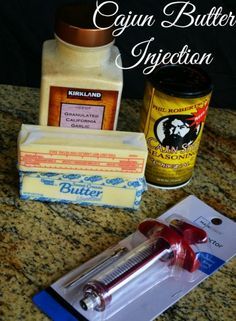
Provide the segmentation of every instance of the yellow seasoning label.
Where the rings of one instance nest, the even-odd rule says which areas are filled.
[[[141,116],[141,128],[144,132],[146,137],[148,148],[148,158],[146,170],[146,178],[149,183],[162,187],[173,187],[181,185],[185,183],[192,177],[193,169],[195,164],[202,133],[210,99],[211,94],[198,98],[182,98],[170,96],[157,90],[148,82],[146,89],[146,93],[144,97],[144,107]]]

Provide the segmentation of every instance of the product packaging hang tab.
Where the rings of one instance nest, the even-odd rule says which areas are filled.
[[[67,203],[73,203],[83,205],[94,205],[110,207],[117,207],[131,209],[138,209],[140,205],[143,192],[147,189],[144,176],[147,154],[147,149],[144,135],[139,133],[103,131],[65,129],[58,127],[46,127],[31,125],[22,125],[18,140],[18,167],[20,174],[20,193],[21,199]]]
[[[189,196],[161,216],[156,220],[148,219],[139,224],[137,231],[125,239],[61,278],[45,290],[34,296],[33,301],[42,311],[55,321],[78,320],[85,320],[92,321],[109,320],[113,321],[134,319],[138,321],[146,321],[154,319],[212,274],[236,253],[236,224],[208,206],[194,196]]]

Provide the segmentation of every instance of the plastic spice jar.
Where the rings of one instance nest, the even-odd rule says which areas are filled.
[[[40,100],[40,115],[39,119],[40,125],[58,126],[62,127],[112,130],[116,129],[123,82],[122,70],[116,66],[115,60],[120,58],[120,54],[118,49],[114,44],[111,27],[112,23],[101,16],[98,29],[93,25],[93,16],[94,12],[93,8],[87,6],[71,5],[59,9],[56,16],[55,33],[55,39],[46,41],[43,46],[42,65],[41,93]],[[121,60],[117,63],[121,66]]]

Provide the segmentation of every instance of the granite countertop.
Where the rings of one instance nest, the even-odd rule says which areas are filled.
[[[32,304],[31,297],[40,290],[45,288],[64,274],[128,235],[135,230],[139,222],[148,217],[156,217],[188,195],[193,194],[221,213],[232,219],[236,220],[236,195],[235,191],[236,179],[235,169],[236,157],[235,132],[236,124],[236,112],[231,110],[210,109],[206,123],[193,179],[186,187],[174,190],[161,190],[151,188],[144,194],[140,210],[132,212],[119,209],[107,209],[96,207],[82,207],[78,205],[66,205],[28,201],[20,201],[18,193],[18,174],[16,168],[17,153],[16,148],[17,136],[22,123],[37,124],[39,100],[39,90],[35,89],[1,85],[0,90],[0,139],[1,143],[0,164],[0,176],[1,180],[0,197],[0,263],[1,267],[0,278],[0,321],[45,321],[49,319]],[[231,321],[235,319],[236,311],[236,290],[235,286],[236,262],[234,258],[216,273],[160,316],[158,321],[178,321],[182,320],[195,321],[217,321],[226,320]],[[139,118],[139,113],[142,102],[135,100],[124,100],[121,107],[118,129],[134,131],[138,130]]]

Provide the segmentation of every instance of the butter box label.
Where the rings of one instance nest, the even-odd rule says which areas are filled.
[[[127,177],[131,178],[143,177],[146,164],[147,152],[147,147],[144,134],[131,132],[82,130],[76,130],[69,128],[64,128],[48,126],[22,125],[18,140],[18,158],[19,170],[24,171],[50,173],[48,172],[61,173],[82,173],[88,175],[102,175],[114,177]]]
[[[144,178],[132,179],[126,179],[117,177],[109,178],[97,175],[85,176],[87,175],[72,174],[66,175],[62,174],[50,173],[20,172],[20,194],[22,199],[27,200],[34,200],[51,202],[72,203],[84,205],[95,205],[116,207],[137,209],[139,207],[143,193],[146,189],[146,183]]]
[[[65,194],[78,195],[81,199],[88,200],[100,200],[102,197],[103,191],[99,190],[99,188],[87,186],[79,185],[74,186],[74,185],[68,182],[64,182],[59,184],[59,192],[63,194]]]

